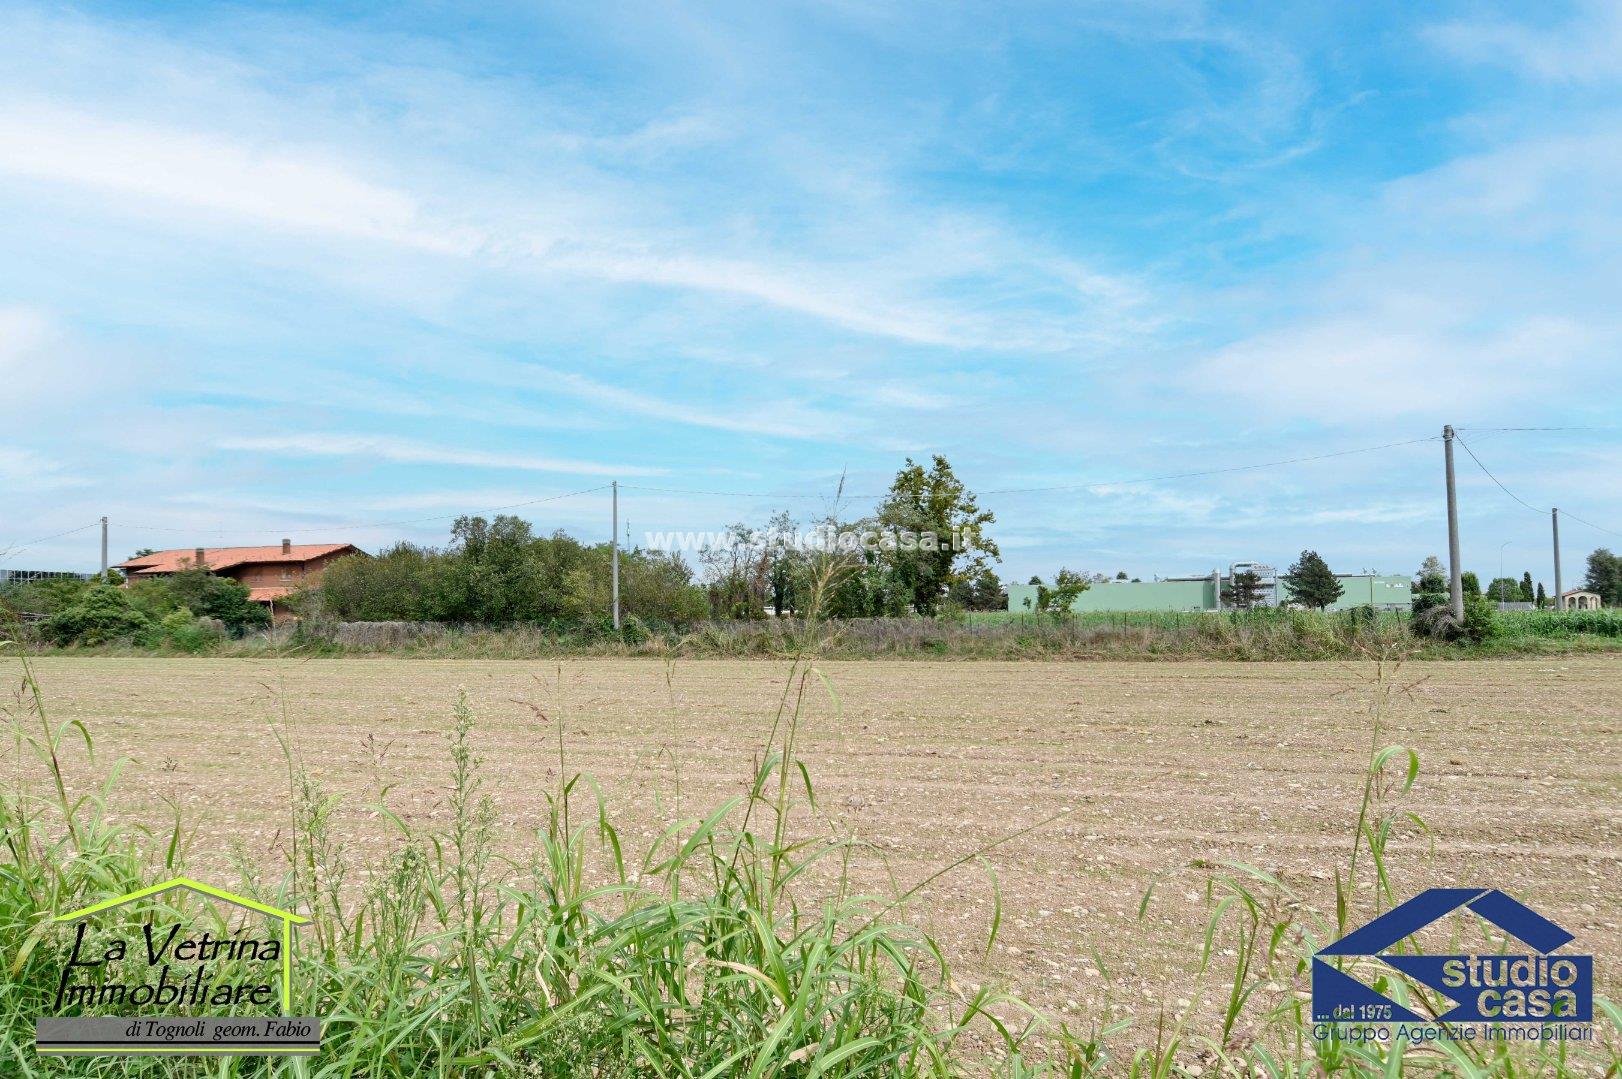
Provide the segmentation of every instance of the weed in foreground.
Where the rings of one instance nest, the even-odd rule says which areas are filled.
[[[1345,866],[1335,872],[1334,910],[1325,913],[1277,875],[1245,862],[1199,863],[1211,912],[1205,929],[1195,988],[1196,1008],[1210,995],[1221,1011],[1217,1030],[1189,1030],[1182,1019],[1159,1027],[1153,1047],[1140,1049],[1128,1064],[1131,1075],[1155,1078],[1208,1072],[1236,1076],[1303,1077],[1308,1075],[1510,1077],[1521,1079],[1614,1076],[1622,1072],[1622,1008],[1596,995],[1596,1025],[1605,1040],[1597,1044],[1438,1039],[1424,1043],[1394,1039],[1386,1043],[1316,1036],[1310,1014],[1310,969],[1315,952],[1405,899],[1394,890],[1389,857],[1393,839],[1403,827],[1431,839],[1425,820],[1402,804],[1420,776],[1421,760],[1412,748],[1385,741],[1394,699],[1407,689],[1397,682],[1403,656],[1389,651],[1370,656],[1370,744]],[[1363,971],[1377,989],[1432,1020],[1450,1007],[1413,984],[1376,969]],[[1457,952],[1466,924],[1456,919],[1450,951]],[[1142,896],[1140,917],[1152,901],[1159,877]],[[1411,937],[1394,950],[1417,954],[1421,946]]]
[[[299,765],[288,738],[290,830],[282,845],[287,869],[270,888],[251,870],[237,889],[312,918],[297,939],[293,1010],[324,1017],[324,1047],[315,1059],[233,1058],[40,1058],[32,1051],[33,1019],[49,1013],[64,946],[51,931],[51,915],[182,872],[187,832],[179,817],[164,836],[112,822],[105,809],[121,764],[114,763],[94,793],[76,798],[62,759],[67,739],[92,737],[76,722],[54,726],[26,655],[11,716],[18,761],[15,782],[0,800],[8,854],[0,882],[0,1053],[7,1074],[395,1076],[517,1075],[614,1077],[1084,1075],[1108,1060],[1096,1038],[1074,1038],[1016,998],[988,988],[966,995],[954,990],[939,946],[897,918],[904,905],[933,880],[990,852],[989,844],[906,890],[885,897],[857,893],[849,870],[859,844],[816,827],[815,788],[795,749],[806,695],[824,684],[809,637],[794,660],[747,793],[666,829],[640,856],[627,852],[592,781],[569,771],[559,722],[559,780],[529,856],[513,860],[494,850],[495,814],[472,741],[473,717],[464,697],[455,706],[445,824],[420,828],[390,808],[385,787],[373,808],[395,834],[383,861],[357,867],[337,825],[339,803]],[[34,789],[21,762],[25,751],[37,757],[51,782],[44,794]]]

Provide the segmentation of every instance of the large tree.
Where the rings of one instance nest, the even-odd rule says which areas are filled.
[[[1295,601],[1322,610],[1339,599],[1345,587],[1335,576],[1323,558],[1314,551],[1306,549],[1282,578]]]
[[[1069,614],[1074,600],[1083,592],[1089,589],[1092,582],[1086,574],[1061,568],[1056,575],[1051,588],[1046,585],[1038,585],[1037,610],[1062,618]]]
[[[1446,592],[1449,588],[1447,572],[1439,557],[1432,555],[1426,558],[1418,571],[1414,585],[1414,591],[1421,594]]]
[[[897,475],[877,514],[878,526],[886,538],[883,560],[917,614],[934,614],[951,585],[976,576],[1001,554],[996,545],[982,531],[996,520],[992,512],[980,509],[975,495],[957,478],[946,458],[935,454],[929,470],[909,459]]]
[[[1512,577],[1505,576],[1493,579],[1486,591],[1486,597],[1493,602],[1513,602],[1519,600],[1521,591],[1521,584]]]
[[[1532,576],[1528,570],[1523,575],[1520,585],[1520,599],[1524,602],[1534,602],[1534,588]]]
[[[1584,587],[1588,590],[1599,594],[1604,604],[1608,606],[1622,606],[1622,557],[1612,553],[1608,548],[1598,548],[1588,556]]]
[[[1223,601],[1231,607],[1243,610],[1248,610],[1258,605],[1265,598],[1261,578],[1255,572],[1247,570],[1232,576],[1223,590]]]
[[[949,598],[961,608],[971,611],[986,611],[1005,610],[1007,606],[1007,593],[995,571],[987,567],[972,577],[957,581],[949,589]]]

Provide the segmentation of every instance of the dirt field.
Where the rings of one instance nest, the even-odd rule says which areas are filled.
[[[1107,983],[1141,1015],[1187,1002],[1206,912],[1194,870],[1162,884],[1146,922],[1137,920],[1138,901],[1154,875],[1201,860],[1238,859],[1281,872],[1323,909],[1333,909],[1333,872],[1345,862],[1369,747],[1370,670],[1341,664],[852,662],[825,665],[843,708],[814,691],[801,744],[823,811],[885,851],[899,881],[911,882],[976,846],[1069,807],[1069,815],[994,853],[1006,916],[998,948],[982,956],[992,892],[982,872],[966,868],[937,885],[912,916],[940,936],[963,981],[998,980],[1057,1012],[1096,1017]],[[581,660],[558,663],[361,660],[312,661],[47,659],[38,669],[56,719],[80,718],[96,733],[98,758],[132,757],[119,797],[122,812],[160,821],[160,794],[177,798],[200,831],[193,866],[223,865],[232,840],[263,853],[286,818],[287,776],[270,729],[284,706],[293,742],[317,776],[352,797],[351,841],[364,848],[380,830],[359,808],[380,783],[399,783],[391,803],[419,817],[441,811],[451,707],[458,685],[467,687],[496,798],[516,849],[544,815],[543,791],[557,781],[556,721],[565,731],[570,767],[598,777],[631,844],[677,812],[692,815],[741,789],[783,687],[784,665],[766,662]],[[1398,681],[1418,684],[1395,702],[1387,738],[1418,749],[1425,769],[1407,804],[1430,825],[1435,846],[1409,828],[1393,863],[1399,895],[1433,884],[1501,886],[1575,933],[1609,993],[1621,983],[1622,660],[1573,659],[1408,665]]]

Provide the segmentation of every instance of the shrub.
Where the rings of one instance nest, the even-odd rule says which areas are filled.
[[[1481,642],[1498,636],[1501,631],[1500,621],[1494,605],[1484,597],[1478,594],[1466,597],[1462,634],[1465,639],[1474,642]]]
[[[133,607],[124,591],[106,582],[96,582],[86,589],[77,601],[53,614],[43,622],[42,632],[46,639],[60,645],[76,644],[97,645],[142,637],[151,627],[151,619]]]
[[[151,618],[161,620],[177,610],[184,610],[189,614],[218,620],[235,632],[268,626],[271,620],[268,609],[249,599],[249,589],[235,580],[213,574],[203,569],[189,569],[166,577],[136,582],[130,589],[134,604]]]
[[[152,643],[195,654],[206,650],[223,638],[225,634],[225,624],[218,619],[199,618],[193,615],[189,609],[179,608],[165,616],[157,626],[152,636],[156,638]]]

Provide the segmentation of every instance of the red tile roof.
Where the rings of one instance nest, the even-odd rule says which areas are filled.
[[[248,597],[250,601],[259,602],[268,602],[285,597],[294,590],[288,586],[250,587]]]
[[[248,564],[271,563],[301,563],[336,554],[358,552],[358,548],[349,543],[293,544],[285,554],[281,545],[245,547],[204,548],[203,565],[214,571]],[[115,566],[132,576],[173,573],[193,567],[196,556],[195,547],[160,551],[121,562]]]

